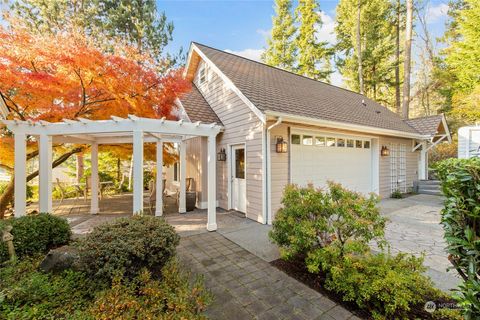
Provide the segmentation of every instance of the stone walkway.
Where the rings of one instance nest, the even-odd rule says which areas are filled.
[[[212,232],[182,237],[178,251],[181,261],[195,273],[204,275],[207,288],[214,294],[214,301],[207,311],[207,316],[211,319],[233,319],[237,320],[248,319],[331,319],[360,319],[334,302],[275,268],[265,261],[244,249],[217,232]]]

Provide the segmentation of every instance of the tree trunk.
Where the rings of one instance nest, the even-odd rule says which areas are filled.
[[[84,159],[83,154],[77,154],[76,157],[76,182],[80,184],[84,175]]]
[[[362,59],[361,38],[361,0],[358,0],[357,13],[356,37],[357,47],[358,70],[359,82],[359,89],[360,95],[364,93],[363,72],[362,63]]]
[[[14,192],[14,178],[8,184],[4,192],[0,198],[0,219],[3,219],[8,205],[13,200]],[[56,167],[68,160],[72,155],[83,151],[83,147],[78,147],[62,155],[58,158],[52,163],[52,168]],[[38,170],[27,176],[26,181],[27,183],[33,179],[38,176],[39,172]]]
[[[396,61],[395,68],[395,103],[397,114],[401,114],[401,109],[400,76],[400,29],[401,5],[400,0],[397,0],[397,8],[396,31],[396,48],[395,57]]]
[[[413,17],[413,0],[406,0],[406,23],[405,46],[404,76],[403,93],[402,116],[404,119],[408,119],[409,115],[410,91],[410,84],[411,62],[411,51],[412,39]]]

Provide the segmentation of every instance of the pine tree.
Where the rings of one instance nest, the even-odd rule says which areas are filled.
[[[413,15],[414,7],[413,0],[406,0],[406,24],[405,33],[404,74],[403,93],[402,112],[402,116],[405,120],[409,118],[410,92],[411,65],[412,38],[413,30]]]
[[[262,55],[262,60],[267,64],[287,70],[292,71],[295,65],[295,48],[293,44],[293,37],[296,31],[294,24],[292,10],[292,0],[275,0],[275,11],[276,15],[272,19],[273,25],[270,38],[267,41],[268,46],[266,50]]]
[[[324,80],[329,81],[329,77],[332,72],[331,68],[330,59],[332,55],[332,51],[328,46],[328,42],[319,40],[317,36],[317,32],[322,26],[322,20],[320,15],[319,6],[316,0],[300,0],[295,12],[296,14],[296,21],[299,26],[298,33],[295,39],[294,44],[298,51],[298,60],[297,73],[318,80]]]
[[[357,91],[361,91],[360,79],[363,79],[363,90],[365,95],[388,106],[394,107],[395,103],[394,85],[395,81],[395,28],[391,22],[393,13],[392,4],[387,0],[362,0],[360,10],[360,42],[358,38],[358,0],[340,0],[337,10],[337,24],[335,29],[338,41],[336,49],[343,54],[338,63],[338,67],[344,78],[348,88]],[[358,75],[360,69],[362,74]],[[361,44],[360,51],[358,44]],[[359,67],[360,60],[362,65]]]

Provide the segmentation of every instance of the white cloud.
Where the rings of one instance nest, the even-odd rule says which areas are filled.
[[[331,79],[331,84],[336,86],[341,87],[343,86],[343,78],[339,71],[337,70],[336,70],[331,74],[330,81]]]
[[[427,22],[429,23],[433,23],[437,21],[442,18],[446,17],[449,7],[447,4],[442,3],[433,6],[429,6],[426,10],[426,14]]]
[[[329,15],[326,13],[320,10],[319,14],[321,18],[323,23],[322,27],[318,30],[317,36],[318,40],[322,41],[326,41],[331,44],[335,44],[336,42],[336,36],[334,31],[335,25],[335,21],[334,17]]]
[[[271,33],[271,29],[267,30],[263,29],[257,29],[256,32],[265,38],[268,38],[269,37]]]
[[[231,53],[250,59],[257,61],[261,61],[261,54],[263,53],[264,49],[257,49],[247,48],[247,49],[236,51],[228,49],[224,50],[226,52]]]

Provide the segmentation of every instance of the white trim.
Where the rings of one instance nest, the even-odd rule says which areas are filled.
[[[267,203],[266,217],[263,217],[265,223],[271,225],[273,221],[272,220],[272,212],[271,185],[272,187],[271,170],[272,165],[271,162],[271,146],[272,148],[271,139],[271,130],[282,123],[283,119],[279,117],[276,122],[269,126],[266,130],[266,149],[264,155],[266,159],[266,174],[267,176],[265,189],[267,194],[268,195],[266,199]]]
[[[360,137],[366,139],[371,139],[378,138],[378,136],[368,135],[362,134],[344,133],[337,131],[339,130],[319,129],[314,129],[291,126],[291,130],[290,134],[310,135],[317,136],[319,135],[326,136],[345,138],[345,139],[355,137]]]
[[[179,109],[181,117],[181,119],[187,120],[188,122],[192,122],[191,121],[180,99],[178,98],[176,98],[174,102],[177,106]]]
[[[260,120],[262,123],[266,123],[266,119],[265,114],[261,111],[242,93],[224,73],[204,54],[193,42],[190,47],[190,51],[188,56],[187,65],[185,69],[185,73],[190,67],[190,64],[192,56],[192,52],[195,51],[210,68],[222,79],[229,89],[231,89],[252,111]],[[183,74],[186,75],[186,73]]]
[[[294,115],[278,112],[271,111],[267,110],[265,113],[267,117],[282,117],[284,122],[295,122],[309,125],[330,127],[335,129],[355,131],[362,132],[367,132],[373,134],[401,137],[423,139],[428,139],[431,137],[418,134],[386,129],[379,128],[361,125],[351,124],[340,122],[319,119],[315,119],[308,117]]]
[[[232,148],[243,146],[244,151],[245,155],[245,162],[244,166],[245,182],[248,187],[247,162],[247,147],[245,142],[243,143],[236,143],[228,144],[229,158],[227,155],[228,167],[227,171],[229,172],[228,179],[228,204],[229,210],[233,209],[233,199],[232,192],[233,176],[234,172],[233,167],[233,155]],[[245,212],[241,212],[247,217],[248,206],[245,198]],[[245,196],[247,199],[247,191]]]
[[[442,123],[446,132],[448,139],[449,143],[453,142],[452,141],[451,135],[446,119],[445,114],[442,113]]]

